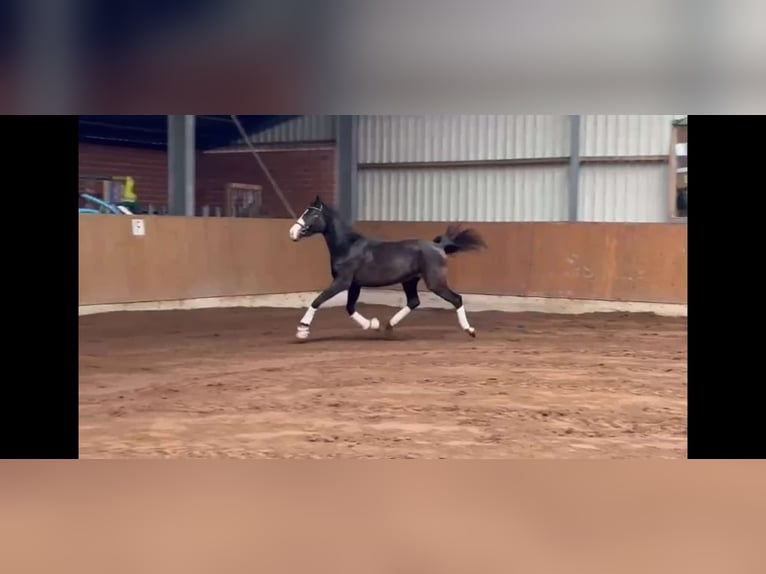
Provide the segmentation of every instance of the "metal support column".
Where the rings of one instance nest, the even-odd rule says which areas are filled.
[[[168,200],[169,214],[179,216],[195,216],[195,115],[168,115]]]
[[[359,213],[357,191],[357,127],[356,116],[344,115],[336,117],[337,180],[336,187],[336,201],[339,211],[343,218],[353,224],[358,219]]]
[[[580,157],[581,115],[570,115],[570,158],[568,178],[568,220],[572,222],[578,221],[579,181],[580,167]]]

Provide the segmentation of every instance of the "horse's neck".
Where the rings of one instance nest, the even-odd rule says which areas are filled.
[[[324,235],[331,257],[332,258],[341,257],[347,254],[353,242],[358,236],[345,222],[337,219],[333,219],[328,227],[327,231]]]

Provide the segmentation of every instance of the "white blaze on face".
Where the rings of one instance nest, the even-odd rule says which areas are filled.
[[[301,216],[296,222],[289,230],[289,235],[291,240],[296,241],[300,238],[300,233],[301,229],[305,226],[305,222],[303,216],[307,212],[304,212]]]

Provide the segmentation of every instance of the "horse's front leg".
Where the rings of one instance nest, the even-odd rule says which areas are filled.
[[[316,312],[320,306],[333,297],[346,290],[351,286],[351,281],[339,277],[334,280],[330,286],[317,296],[308,308],[302,319],[300,321],[297,330],[296,336],[300,339],[305,339],[309,336],[310,330],[310,326]]]
[[[360,296],[361,288],[359,284],[354,282],[349,288],[346,309],[348,314],[362,329],[366,330],[370,329],[377,330],[380,328],[380,323],[378,319],[374,317],[370,319],[365,318],[363,315],[356,310],[356,304]]]

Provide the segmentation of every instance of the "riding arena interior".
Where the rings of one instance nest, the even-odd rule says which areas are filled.
[[[348,218],[332,195],[310,192],[285,196],[295,211],[285,214],[276,190],[256,196],[278,216],[178,217],[126,208],[104,212],[93,206],[81,209],[79,355],[80,451],[81,458],[398,458],[450,459],[565,458],[685,458],[687,369],[686,272],[686,225],[666,222],[618,221],[508,221],[465,217],[401,220]],[[259,152],[274,165],[294,152]],[[308,165],[319,152],[303,150],[299,164]],[[149,180],[135,177],[138,198]],[[241,161],[257,165],[246,153]]]

